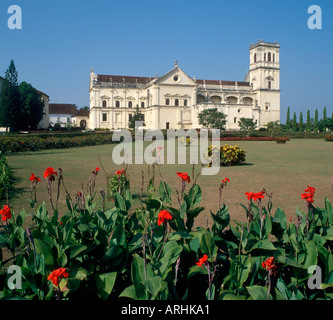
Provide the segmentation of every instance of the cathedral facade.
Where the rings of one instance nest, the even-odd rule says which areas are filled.
[[[90,106],[89,129],[117,129],[128,128],[128,124],[138,107],[144,116],[145,129],[199,129],[198,114],[206,109],[216,108],[227,116],[226,130],[239,130],[238,121],[242,118],[253,118],[257,124],[258,129],[265,126],[269,121],[280,121],[280,45],[276,43],[269,43],[259,39],[258,43],[250,45],[250,66],[244,81],[229,81],[197,79],[188,75],[175,63],[174,68],[163,76],[143,77],[96,74],[92,68],[90,76]]]

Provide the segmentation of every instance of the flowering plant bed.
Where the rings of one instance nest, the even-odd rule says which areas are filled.
[[[73,200],[68,192],[61,168],[57,171],[50,167],[45,170],[43,177],[49,194],[51,209],[47,210],[46,203],[39,205],[34,191],[43,182],[35,174],[31,175],[31,195],[30,208],[34,223],[34,228],[27,228],[25,222],[27,215],[25,211],[15,214],[8,205],[0,210],[2,225],[0,232],[0,245],[12,253],[12,257],[4,262],[1,254],[1,264],[5,267],[11,262],[20,268],[22,275],[22,285],[18,287],[8,285],[9,274],[3,274],[0,278],[0,298],[5,299],[15,298],[41,300],[101,300],[131,299],[138,300],[229,300],[298,300],[333,299],[332,281],[333,269],[332,243],[333,239],[333,207],[327,198],[323,209],[315,206],[315,187],[307,187],[302,194],[295,195],[304,199],[305,213],[297,207],[295,218],[288,222],[283,210],[279,207],[273,213],[272,196],[264,190],[239,195],[247,202],[243,207],[247,219],[245,223],[238,222],[232,223],[228,208],[223,203],[217,212],[211,212],[212,224],[209,228],[195,225],[195,220],[205,209],[200,206],[202,194],[199,184],[185,172],[174,172],[179,181],[175,205],[172,201],[172,191],[161,175],[158,187],[150,182],[146,195],[141,197],[140,207],[134,210],[131,191],[126,186],[115,193],[113,207],[108,210],[97,206],[97,197],[104,194],[94,192],[94,182],[99,176],[99,167],[90,174],[88,189],[83,191]],[[68,209],[61,216],[56,208],[60,189],[64,189]],[[222,195],[227,192],[230,179],[224,178],[218,187],[217,202],[222,203]],[[322,272],[319,286],[312,278],[313,266],[317,266]],[[124,175],[121,169],[119,175]]]

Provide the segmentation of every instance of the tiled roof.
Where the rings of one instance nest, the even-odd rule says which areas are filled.
[[[76,116],[84,116],[89,117],[89,110],[87,110],[82,108],[78,110]]]
[[[98,75],[97,81],[100,82],[111,82],[111,78],[112,80],[112,82],[121,83],[125,82],[126,83],[138,83],[145,84],[149,82],[153,79],[155,78],[151,77],[143,77],[129,76],[109,75]]]
[[[72,104],[49,104],[49,114],[67,114],[76,115],[78,111],[75,108]]]
[[[198,79],[195,81],[199,84],[203,84],[206,83],[208,85],[220,85],[220,84],[224,85],[228,85],[235,86],[236,84],[236,81],[226,81],[212,80],[208,80]],[[245,82],[241,81],[239,82],[237,82],[238,86],[248,86],[250,85],[249,82]]]

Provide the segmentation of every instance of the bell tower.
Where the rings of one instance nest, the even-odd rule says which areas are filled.
[[[250,45],[250,69],[248,73],[247,79],[253,87],[253,91],[257,94],[257,105],[260,109],[261,115],[261,127],[271,121],[280,121],[280,46],[278,42],[272,43],[266,42],[263,40],[258,40],[258,43]]]

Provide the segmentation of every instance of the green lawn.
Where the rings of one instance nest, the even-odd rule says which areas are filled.
[[[295,213],[296,205],[305,210],[305,202],[299,197],[307,185],[317,188],[315,205],[323,206],[325,197],[330,197],[331,181],[333,174],[333,143],[317,139],[296,139],[279,146],[276,142],[229,142],[230,145],[238,145],[247,151],[246,164],[234,167],[222,167],[219,174],[214,176],[200,176],[198,180],[203,192],[202,204],[206,209],[196,223],[205,224],[210,222],[209,210],[216,211],[218,207],[218,191],[221,180],[227,176],[231,181],[223,192],[223,202],[228,205],[233,219],[245,221],[244,212],[238,203],[247,203],[245,192],[258,192],[265,188],[268,192],[273,193],[273,209],[281,206],[288,216]],[[115,145],[103,145],[62,150],[53,150],[10,155],[8,157],[9,165],[14,169],[17,180],[15,184],[15,195],[10,200],[10,204],[16,212],[24,208],[29,209],[30,185],[29,178],[32,172],[43,180],[38,185],[37,197],[39,202],[44,201],[49,205],[46,182],[43,178],[44,170],[50,166],[55,169],[62,167],[66,187],[73,196],[82,189],[82,185],[86,188],[90,173],[99,165],[99,155],[102,160],[103,166],[110,175],[122,167],[114,164],[112,160],[112,152]],[[181,188],[176,173],[178,171],[191,173],[192,167],[189,163],[188,165],[161,165],[161,172],[165,180],[172,186],[173,190]],[[140,193],[142,169],[145,173],[145,186],[147,186],[148,165],[132,165],[128,166],[128,175],[131,181],[131,189],[134,196]],[[101,169],[96,182],[96,191],[106,188],[106,174]],[[64,193],[61,189],[59,206],[60,211],[64,212]],[[159,175],[156,171],[156,186],[159,182]],[[53,188],[54,196],[56,193],[56,184]],[[98,194],[99,205],[102,199]],[[197,172],[201,166],[197,165]],[[177,206],[176,200],[173,206]],[[112,206],[112,202],[106,205]]]

